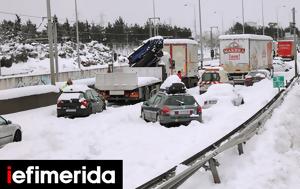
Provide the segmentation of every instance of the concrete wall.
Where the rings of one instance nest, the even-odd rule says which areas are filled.
[[[50,84],[51,82],[50,78],[50,74],[45,74],[43,75],[23,76],[24,77],[19,76],[9,77],[0,79],[0,90],[29,86],[42,85]],[[107,68],[101,68],[97,69],[85,70],[80,71],[64,72],[59,73],[59,78],[58,82],[64,82],[68,80],[70,77],[73,81],[74,80],[97,77],[95,76],[99,73],[105,73],[107,72]],[[122,68],[116,67],[115,66],[114,70],[117,70]]]
[[[4,100],[0,100],[0,115],[14,113],[27,110],[43,107],[56,104],[59,94],[60,93],[46,93],[44,94],[43,94],[28,96],[17,98]]]

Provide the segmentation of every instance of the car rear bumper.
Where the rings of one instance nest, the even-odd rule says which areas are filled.
[[[163,124],[172,124],[181,123],[185,123],[193,121],[197,121],[202,122],[202,114],[196,114],[198,115],[182,116],[160,116],[160,123]]]
[[[90,115],[90,111],[87,109],[76,109],[76,111],[69,112],[67,109],[57,109],[57,117],[77,117],[86,116]]]

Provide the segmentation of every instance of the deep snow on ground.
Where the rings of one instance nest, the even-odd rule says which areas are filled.
[[[10,68],[1,67],[1,74],[0,79],[2,78],[16,76],[21,76],[46,74],[50,74],[50,60],[47,58],[43,60],[40,60],[31,58],[25,63],[21,63],[15,64]],[[102,64],[92,65],[88,67],[81,66],[79,70],[77,62],[70,58],[63,59],[65,58],[58,58],[59,66],[59,72],[67,72],[74,71],[87,70],[101,68],[106,68],[109,66],[106,64]],[[115,67],[126,65],[129,65],[120,61],[120,62],[113,63]]]
[[[184,189],[196,189],[200,188],[211,189],[269,189],[300,189],[300,121],[299,117],[300,113],[300,85],[296,84],[294,88],[289,94],[281,106],[275,110],[271,119],[266,122],[265,126],[262,130],[259,135],[253,137],[244,147],[245,154],[238,156],[236,148],[229,150],[224,153],[217,156],[218,160],[221,164],[218,169],[221,180],[221,184],[213,184],[211,173],[203,170],[198,171],[192,178],[179,188]]]
[[[272,88],[272,83],[269,79],[256,84],[252,87],[247,87],[241,86],[237,87],[238,91],[245,96],[245,105],[238,107],[231,105],[225,107],[217,104],[209,109],[203,111],[203,115],[204,123],[193,122],[187,127],[184,126],[172,128],[166,128],[161,126],[157,123],[146,123],[140,117],[140,108],[141,104],[119,107],[110,107],[104,112],[84,118],[68,119],[56,117],[56,107],[52,106],[8,115],[4,116],[13,121],[22,125],[23,135],[23,141],[19,143],[14,143],[7,145],[0,150],[0,159],[122,159],[124,162],[124,188],[130,189],[138,186],[176,165],[209,145],[241,124],[262,107],[276,94],[277,90]],[[198,86],[187,91],[198,99],[200,98]]]

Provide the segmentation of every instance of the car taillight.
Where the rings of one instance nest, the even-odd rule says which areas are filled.
[[[171,110],[170,109],[168,106],[164,106],[161,110],[161,114],[164,115],[170,115]]]
[[[57,107],[62,107],[63,103],[63,102],[64,101],[60,100],[58,101],[57,102]]]
[[[88,101],[84,99],[85,100],[81,100],[80,102],[82,107],[83,105],[83,108],[87,108],[88,106]]]
[[[139,93],[136,91],[132,92],[131,92],[129,96],[132,98],[138,98],[139,97]]]
[[[197,113],[199,113],[197,114],[202,113],[202,107],[200,106],[197,107]]]

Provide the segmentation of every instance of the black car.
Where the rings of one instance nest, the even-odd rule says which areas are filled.
[[[76,86],[72,85],[63,90],[57,101],[57,117],[74,117],[89,116],[89,115],[94,113],[101,112],[106,109],[106,104],[104,98],[93,89],[89,88],[85,86]]]

